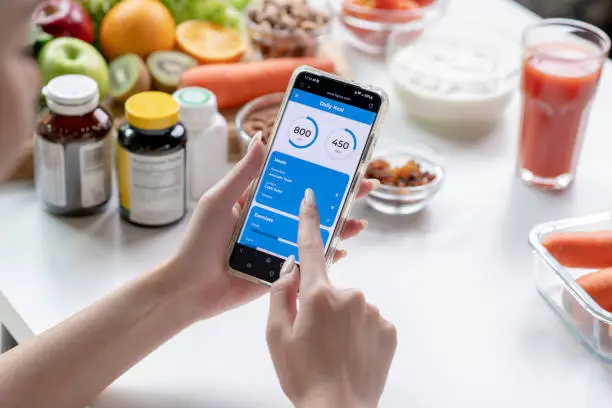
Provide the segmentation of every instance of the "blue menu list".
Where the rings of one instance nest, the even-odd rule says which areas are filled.
[[[321,225],[328,227],[332,226],[338,213],[349,182],[349,175],[278,152],[273,152],[265,170],[256,199],[257,204],[264,205],[292,215],[299,216],[299,209],[306,189],[311,188],[315,194],[319,211]]]
[[[255,248],[260,248],[281,256],[285,258],[293,254],[299,262],[297,242],[298,221],[260,207],[254,206],[248,216],[240,243]],[[329,232],[321,228],[321,234],[324,246],[329,238]]]

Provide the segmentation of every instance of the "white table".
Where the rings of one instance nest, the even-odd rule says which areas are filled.
[[[371,220],[369,231],[346,245],[351,256],[333,269],[333,279],[338,285],[359,287],[398,328],[400,344],[382,403],[382,407],[526,407],[591,408],[608,407],[612,401],[612,373],[581,347],[534,290],[532,256],[526,240],[529,229],[538,222],[607,209],[612,204],[610,107],[612,103],[612,76],[607,73],[593,113],[576,186],[565,194],[551,195],[525,187],[513,175],[519,108],[516,100],[500,127],[484,137],[463,141],[439,137],[406,121],[393,97],[381,144],[424,142],[447,158],[447,183],[427,211],[413,217],[397,218],[381,216],[361,205],[354,212]],[[19,183],[0,188],[0,319],[20,342],[46,329],[171,255],[178,245],[186,224],[162,232],[140,229],[121,223],[114,208],[102,216],[68,221],[42,213],[30,185]],[[114,383],[93,405],[97,408],[287,407],[269,360],[263,335],[268,302],[265,298],[246,307],[192,327],[160,348]],[[496,25],[518,34],[535,17],[516,5],[501,0],[454,0],[448,18],[483,16]],[[347,51],[357,78],[390,89],[382,62],[369,61],[351,50]]]

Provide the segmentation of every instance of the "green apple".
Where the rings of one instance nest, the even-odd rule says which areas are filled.
[[[109,88],[109,73],[108,66],[103,56],[92,45],[77,38],[66,37],[62,37],[50,41],[40,52],[38,59],[38,63],[42,76],[43,83],[46,84],[51,80],[56,77],[68,74],[77,74],[89,76],[98,83],[101,99],[105,96]]]

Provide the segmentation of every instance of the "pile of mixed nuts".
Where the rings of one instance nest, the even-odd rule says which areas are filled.
[[[264,0],[249,7],[248,13],[251,35],[254,45],[259,48],[263,58],[294,57],[316,56],[318,52],[319,38],[324,32],[330,20],[329,14],[325,11],[314,8],[308,4],[306,0]]]

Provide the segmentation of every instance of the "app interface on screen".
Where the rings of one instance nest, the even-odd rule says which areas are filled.
[[[357,168],[370,131],[376,117],[376,113],[294,88],[291,93],[258,188],[239,237],[238,243],[284,259],[293,254],[299,262],[297,243],[299,208],[307,187],[314,190],[320,215],[321,233],[324,245],[328,248],[344,201]]]

